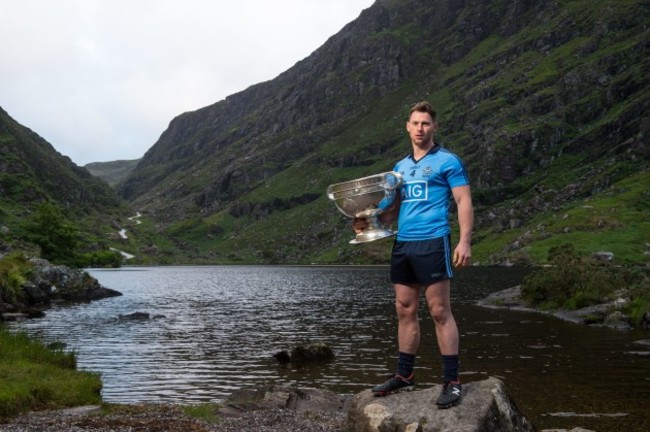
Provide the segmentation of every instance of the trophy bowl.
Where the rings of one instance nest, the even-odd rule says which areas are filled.
[[[402,182],[402,177],[399,173],[390,171],[349,181],[333,184],[327,188],[327,195],[329,199],[333,200],[338,210],[346,216],[352,218],[365,218],[368,226],[349,243],[353,244],[364,243],[396,235],[393,231],[381,225],[378,220],[379,215],[394,203],[397,191]]]

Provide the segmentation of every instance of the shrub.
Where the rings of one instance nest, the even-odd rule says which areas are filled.
[[[112,251],[96,251],[77,255],[72,263],[76,267],[110,267],[117,268],[121,266],[122,262],[122,255],[118,252]]]
[[[525,278],[522,284],[522,297],[529,306],[551,309],[563,308],[573,310],[604,302],[617,291],[624,289],[628,290],[644,279],[644,275],[641,271],[618,267],[587,257],[581,256],[570,243],[550,249],[548,260],[552,267],[539,269],[533,272]],[[643,291],[636,297],[643,298]]]
[[[70,265],[76,254],[76,249],[79,244],[79,233],[66,218],[60,208],[50,202],[46,202],[38,205],[33,215],[29,218],[25,224],[25,229],[29,240],[35,243],[40,247],[42,257],[54,263]]]
[[[640,276],[636,282],[629,287],[630,303],[625,306],[623,310],[631,319],[634,326],[641,326],[645,313],[650,313],[650,277],[647,275]]]
[[[13,253],[0,260],[0,300],[10,304],[15,304],[20,298],[22,294],[22,287],[34,269],[25,256],[19,253]]]

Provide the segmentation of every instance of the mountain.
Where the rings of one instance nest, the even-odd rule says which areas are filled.
[[[128,177],[140,160],[139,158],[135,160],[122,160],[106,162],[95,162],[87,164],[84,166],[92,175],[101,179],[108,183],[111,187],[115,187],[125,179]]]
[[[34,132],[16,122],[7,112],[0,108],[0,153],[3,157],[0,161],[0,192],[3,199],[17,203],[28,204],[51,199],[65,207],[72,207],[84,212],[91,209],[116,208],[121,201],[104,182],[92,176],[87,170],[76,165],[69,158],[58,153],[51,144]]]
[[[254,86],[209,106],[177,116],[118,189],[122,196],[156,223],[160,231],[176,240],[188,261],[298,263],[321,262],[386,262],[388,242],[351,247],[349,223],[324,196],[327,185],[389,170],[410,148],[403,126],[408,108],[415,101],[427,99],[438,107],[440,127],[437,140],[463,158],[471,175],[476,211],[475,259],[485,263],[543,261],[549,248],[562,242],[571,242],[589,251],[612,250],[624,262],[647,261],[648,205],[649,54],[648,3],[640,0],[548,1],[519,0],[378,0],[308,57],[274,79]]]
[[[61,209],[66,223],[70,223],[80,235],[80,246],[85,251],[107,251],[111,237],[116,237],[119,221],[127,219],[131,211],[123,200],[103,181],[93,176],[85,169],[76,165],[66,156],[61,155],[53,146],[33,131],[15,121],[7,112],[0,108],[0,225],[3,229],[0,233],[0,253],[12,249],[12,245],[22,249],[33,250],[27,241],[26,224],[37,209],[39,204],[47,202]]]

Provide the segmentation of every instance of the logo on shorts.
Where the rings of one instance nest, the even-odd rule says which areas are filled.
[[[438,279],[444,276],[444,273],[440,272],[438,273],[432,273],[431,276],[432,279]]]

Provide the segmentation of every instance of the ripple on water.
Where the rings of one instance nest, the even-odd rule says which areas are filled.
[[[90,271],[103,285],[123,292],[123,296],[71,307],[50,309],[44,318],[9,325],[38,335],[47,341],[61,340],[77,353],[79,368],[100,372],[104,386],[102,393],[105,401],[127,403],[164,401],[185,403],[219,401],[239,388],[256,386],[262,383],[287,383],[328,388],[341,393],[354,393],[372,386],[394,370],[396,363],[396,327],[393,296],[386,267],[287,267],[209,266],[201,267],[150,267]],[[650,423],[650,363],[642,354],[648,345],[632,344],[645,337],[567,323],[545,315],[477,307],[474,302],[492,292],[518,284],[523,275],[520,269],[470,268],[460,272],[452,283],[452,305],[461,336],[461,376],[464,381],[484,379],[487,375],[502,377],[518,404],[540,429],[566,425],[565,419],[579,419],[581,426],[596,430],[633,431]],[[441,360],[426,308],[421,305],[422,338],[416,364],[417,384],[424,387],[440,383]],[[331,345],[336,357],[329,362],[301,367],[279,365],[272,354],[318,340]],[[138,321],[119,320],[119,316],[142,311],[161,318]],[[563,417],[555,413],[579,413],[574,417]],[[597,417],[582,416],[591,413],[603,413]],[[628,415],[611,418],[611,413]]]

